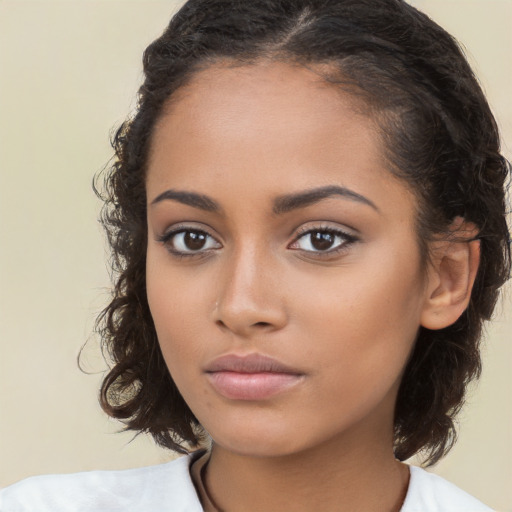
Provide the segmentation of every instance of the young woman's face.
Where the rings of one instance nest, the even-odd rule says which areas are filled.
[[[394,405],[401,375],[415,340],[425,299],[425,280],[415,232],[415,198],[387,169],[375,124],[356,109],[354,100],[306,69],[275,63],[236,68],[220,67],[206,69],[178,93],[155,129],[147,176],[148,224],[147,274],[148,299],[162,351],[171,374],[185,401],[218,445],[235,452],[262,456],[295,453],[334,440],[368,438],[391,443]]]

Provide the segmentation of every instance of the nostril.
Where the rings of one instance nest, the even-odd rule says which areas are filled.
[[[267,327],[271,325],[270,323],[266,322],[257,322],[254,324],[252,324],[256,327]]]

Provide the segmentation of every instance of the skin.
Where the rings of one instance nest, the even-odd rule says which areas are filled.
[[[399,382],[420,325],[439,320],[450,300],[446,298],[457,282],[445,252],[437,259],[449,278],[445,286],[442,272],[423,268],[415,232],[416,201],[412,192],[387,169],[378,130],[350,96],[326,84],[312,71],[282,63],[261,63],[248,67],[217,66],[203,71],[173,97],[153,134],[147,177],[148,220],[147,293],[161,348],[172,377],[187,403],[214,441],[206,478],[208,491],[221,510],[399,511],[408,486],[408,469],[393,457],[393,414]],[[265,400],[232,400],[216,392],[204,370],[215,358],[227,354],[248,355],[257,353],[271,357],[301,372],[299,383]],[[307,205],[276,213],[277,198],[329,186],[344,187],[359,196],[334,194]],[[183,235],[168,235],[175,228],[207,233],[205,248],[191,251],[183,243]],[[186,191],[207,197],[219,207],[217,211],[206,210],[165,191]],[[340,230],[350,236],[334,235],[332,249],[315,252],[308,229],[324,235]],[[459,259],[466,263],[468,251],[461,250]],[[444,310],[434,304],[442,296]]]

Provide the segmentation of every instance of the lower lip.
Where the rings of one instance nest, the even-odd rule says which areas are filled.
[[[217,392],[226,398],[236,400],[264,400],[289,389],[299,383],[304,376],[295,374],[267,372],[255,373],[244,373],[225,371],[220,371],[207,374],[211,384]]]

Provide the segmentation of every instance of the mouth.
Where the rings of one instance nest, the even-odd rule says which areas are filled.
[[[223,397],[233,400],[263,400],[286,391],[300,383],[305,377],[304,373],[288,366],[272,358],[258,354],[253,354],[246,356],[240,356],[232,354],[217,358],[204,369],[205,373],[212,387]]]

